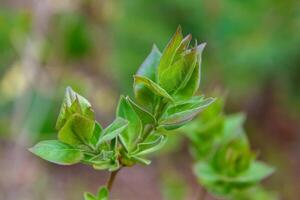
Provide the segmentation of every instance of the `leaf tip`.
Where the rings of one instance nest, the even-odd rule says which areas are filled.
[[[206,42],[202,43],[197,46],[197,51],[200,53],[202,53],[207,44]]]

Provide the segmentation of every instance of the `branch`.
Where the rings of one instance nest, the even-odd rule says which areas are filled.
[[[109,178],[108,178],[106,186],[109,191],[111,191],[113,184],[118,173],[121,169],[121,168],[117,170],[110,173]]]

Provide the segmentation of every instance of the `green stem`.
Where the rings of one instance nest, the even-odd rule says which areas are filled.
[[[109,191],[111,191],[113,186],[113,184],[118,173],[121,169],[121,168],[117,170],[110,173],[109,178],[108,178],[106,186]]]

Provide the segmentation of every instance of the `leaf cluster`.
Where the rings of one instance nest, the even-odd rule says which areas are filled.
[[[240,194],[247,189],[258,185],[260,181],[269,176],[273,173],[274,169],[266,164],[256,160],[256,153],[252,152],[243,125],[245,119],[245,115],[241,113],[226,115],[223,112],[224,101],[220,98],[191,123],[188,126],[184,127],[184,131],[192,143],[191,151],[196,161],[194,168],[195,173],[198,178],[200,183],[211,192],[219,196],[226,197],[230,199],[239,199],[234,197],[238,193]]]
[[[66,165],[72,165],[80,162],[85,164],[92,165],[95,169],[112,171],[131,166],[137,163],[150,164],[149,155],[158,150],[166,143],[168,132],[176,129],[188,123],[200,112],[207,108],[215,99],[202,96],[196,96],[200,82],[201,54],[206,44],[197,44],[189,45],[192,39],[191,35],[183,36],[181,27],[178,28],[174,35],[162,53],[160,52],[158,48],[154,45],[150,53],[140,67],[134,77],[134,83],[133,87],[135,98],[131,98],[128,96],[121,96],[116,110],[116,118],[108,127],[102,128],[101,124],[95,120],[95,114],[88,100],[78,94],[69,87],[67,88],[60,112],[57,121],[56,126],[58,133],[58,140],[41,141],[29,150],[44,159],[57,164]]]

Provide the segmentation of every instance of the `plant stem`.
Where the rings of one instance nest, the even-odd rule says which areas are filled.
[[[117,175],[120,170],[119,168],[118,170],[111,172],[107,181],[107,182],[106,186],[109,191],[111,191],[113,184]]]
[[[200,192],[199,199],[197,200],[205,200],[207,195],[207,190],[206,189],[202,187],[201,194]]]

